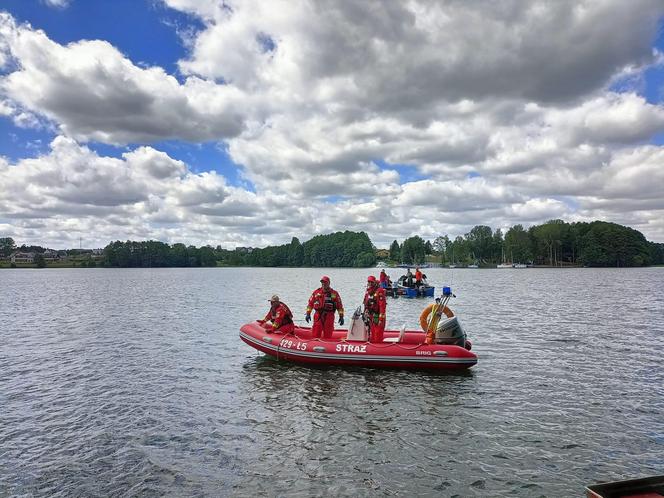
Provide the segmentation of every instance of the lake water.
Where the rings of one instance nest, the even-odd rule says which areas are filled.
[[[268,358],[238,340],[239,326],[266,313],[268,298],[276,292],[289,304],[302,324],[306,301],[322,274],[328,274],[349,312],[360,304],[368,270],[338,269],[122,269],[0,270],[0,496],[524,496],[581,496],[587,483],[664,473],[664,268],[630,269],[425,270],[434,285],[451,284],[457,297],[450,304],[467,330],[480,363],[470,371],[444,375],[402,371],[301,367]],[[402,299],[388,301],[388,328],[416,327],[421,309],[431,301]]]

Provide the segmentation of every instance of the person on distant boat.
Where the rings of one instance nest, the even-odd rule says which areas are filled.
[[[386,294],[385,290],[379,286],[375,277],[372,275],[367,278],[367,287],[364,298],[365,318],[369,321],[370,341],[373,343],[379,343],[383,342],[383,335],[385,327],[386,317]]]
[[[259,321],[262,327],[271,332],[277,333],[290,334],[294,333],[294,329],[293,314],[287,305],[280,301],[279,295],[273,295],[269,301],[271,306],[264,319]]]
[[[410,288],[414,287],[413,286],[413,275],[409,267],[405,276],[404,282],[405,280],[405,285]]]
[[[382,269],[379,276],[379,283],[380,287],[385,288],[389,287],[390,280],[384,269]]]
[[[422,285],[423,275],[423,274],[419,268],[420,267],[416,267],[415,276],[415,285],[418,286]]]
[[[321,338],[321,333],[324,340],[330,338],[334,330],[334,321],[335,311],[339,316],[338,325],[344,325],[344,309],[339,293],[330,287],[330,280],[328,276],[323,276],[320,281],[322,285],[319,289],[314,290],[308,302],[305,318],[306,322],[311,322],[311,310],[315,311],[314,320],[312,327],[312,337],[317,338]]]

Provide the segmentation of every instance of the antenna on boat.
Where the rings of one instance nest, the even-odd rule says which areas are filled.
[[[443,286],[442,294],[441,297],[435,299],[438,304],[439,302],[442,307],[441,309],[444,308],[452,297],[456,297],[456,295],[452,293],[451,286]]]

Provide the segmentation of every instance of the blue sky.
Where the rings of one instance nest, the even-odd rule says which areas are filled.
[[[22,240],[65,245],[93,227],[99,244],[110,238],[153,238],[228,246],[276,243],[336,230],[366,230],[379,245],[398,236],[463,235],[478,223],[505,230],[516,223],[526,226],[555,218],[576,221],[602,219],[632,226],[653,240],[664,240],[664,203],[661,192],[664,134],[664,8],[655,0],[585,2],[584,17],[574,17],[576,1],[544,2],[514,18],[519,1],[508,0],[486,11],[473,4],[447,4],[437,12],[423,2],[386,4],[381,15],[352,0],[329,1],[319,10],[286,1],[217,0],[4,0],[0,9],[0,159],[0,230]]]
[[[139,0],[111,0],[73,1],[65,8],[48,8],[42,0],[3,0],[2,9],[11,13],[17,21],[30,23],[34,28],[44,30],[52,40],[65,44],[82,40],[102,39],[111,43],[137,63],[161,66],[172,74],[177,74],[177,61],[186,56],[186,51],[174,26],[183,31],[201,28],[201,24],[193,17],[164,7],[158,2]]]
[[[178,61],[186,56],[187,52],[179,32],[190,32],[201,29],[202,25],[196,18],[165,7],[158,2],[139,0],[122,0],[78,1],[72,2],[65,8],[47,8],[42,0],[4,0],[2,8],[11,13],[17,21],[30,23],[33,28],[44,30],[52,40],[64,44],[85,40],[101,39],[110,42],[137,64],[162,67],[171,75],[181,78],[177,65]],[[180,141],[157,143],[157,147],[167,152],[173,157],[187,162],[194,171],[216,171],[224,175],[234,186],[246,182],[240,178],[238,168],[225,151],[224,146],[213,143],[194,144]],[[0,149],[3,155],[14,161],[23,157],[35,156],[48,150],[48,145],[56,133],[49,130],[24,129],[14,126],[9,119],[0,119]],[[128,147],[115,147],[97,143],[89,143],[90,148],[118,158]]]

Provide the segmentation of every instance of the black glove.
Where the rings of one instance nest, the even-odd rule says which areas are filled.
[[[311,320],[311,315],[310,313],[306,313],[305,318],[305,320],[308,324]]]
[[[344,318],[345,317],[341,316],[338,321],[339,325],[343,325],[344,323]]]

